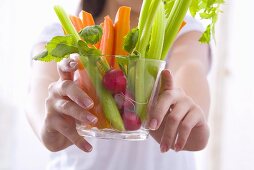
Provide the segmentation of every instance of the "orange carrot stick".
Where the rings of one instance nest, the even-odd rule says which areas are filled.
[[[119,8],[115,18],[114,32],[114,54],[117,55],[127,55],[128,53],[123,48],[124,41],[124,37],[127,35],[130,30],[130,16],[131,8],[124,6],[123,6]],[[119,68],[118,64],[114,61],[114,68]],[[114,57],[113,59],[115,60]]]
[[[116,13],[115,24],[115,45],[114,54],[117,55],[125,55],[129,54],[123,49],[124,38],[128,33],[130,30],[130,16],[131,8],[129,7],[123,6],[119,8],[117,14]]]
[[[98,119],[98,121],[96,125],[95,126],[100,129],[109,128],[111,127],[110,124],[106,118],[99,100],[98,96],[96,95],[96,91],[88,74],[83,65],[77,57],[75,60],[78,61],[78,73],[77,77],[79,81],[78,81],[80,88],[86,92],[88,96],[92,99],[94,103],[94,107],[89,110],[91,113],[95,115]]]
[[[82,10],[79,15],[79,16],[81,19],[83,24],[83,28],[88,27],[86,26],[91,26],[95,25],[95,24],[92,14]],[[100,42],[99,42],[95,44],[95,47],[98,49],[100,46]]]
[[[75,16],[70,16],[71,21],[75,28],[77,32],[80,32],[83,28],[84,27],[82,22],[81,19]]]
[[[104,19],[103,28],[103,35],[101,40],[100,49],[103,55],[106,55],[106,59],[110,66],[112,66],[114,65],[113,55],[114,37],[114,28],[113,23],[110,17],[108,16],[107,15]]]
[[[82,10],[79,15],[83,23],[84,27],[89,26],[95,25],[95,23],[93,17],[90,13],[87,12]]]
[[[181,31],[181,29],[187,24],[184,20],[181,24],[180,29],[179,27],[179,31]]]

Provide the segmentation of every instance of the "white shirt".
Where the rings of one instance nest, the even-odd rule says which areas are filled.
[[[109,140],[97,139],[87,139],[93,145],[93,151],[90,153],[86,153],[80,150],[75,146],[71,146],[64,150],[56,153],[51,153],[51,159],[47,167],[48,170],[195,170],[195,162],[193,153],[185,151],[181,151],[177,153],[171,150],[166,153],[161,154],[159,144],[151,137],[149,137],[148,140],[135,142]],[[38,43],[47,42],[54,36],[59,35],[64,35],[60,24],[53,24],[48,27],[46,27],[39,38]],[[191,17],[188,16],[184,19],[187,23],[185,27],[179,32],[178,37],[189,31],[203,31],[203,28],[201,24]]]

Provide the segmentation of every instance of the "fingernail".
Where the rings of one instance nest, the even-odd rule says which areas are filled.
[[[168,148],[167,145],[163,144],[162,144],[160,148],[162,153],[163,153],[167,152]]]
[[[152,130],[156,130],[158,122],[156,119],[152,119],[149,124],[149,129]]]
[[[84,105],[86,109],[92,108],[94,104],[92,100],[88,99],[84,101]]]
[[[176,143],[175,147],[174,147],[176,152],[179,152],[181,149],[181,147],[177,144]]]
[[[71,68],[75,68],[78,64],[77,62],[72,62],[74,61],[70,62],[69,64]]]
[[[91,148],[93,147],[87,144],[85,144],[85,149],[87,152],[91,152],[93,148]]]
[[[97,117],[94,116],[90,114],[87,114],[86,119],[90,122],[95,124],[98,120]]]

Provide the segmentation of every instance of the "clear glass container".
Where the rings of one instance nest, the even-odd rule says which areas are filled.
[[[151,107],[157,99],[160,85],[160,73],[165,67],[166,61],[125,56],[113,56],[116,63],[114,69],[107,70],[105,66],[100,61],[106,56],[95,59],[90,58],[95,56],[79,58],[85,67],[79,67],[79,70],[75,73],[75,77],[80,87],[94,100],[94,107],[89,111],[97,117],[98,121],[96,125],[77,123],[76,129],[80,135],[86,137],[93,137],[105,139],[117,139],[133,141],[148,139],[149,131],[145,126],[149,111]]]

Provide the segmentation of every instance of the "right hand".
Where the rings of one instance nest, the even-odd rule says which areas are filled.
[[[83,124],[89,124],[91,125],[96,123],[98,119],[88,111],[94,104],[91,98],[81,89],[78,86],[73,80],[74,71],[77,71],[78,63],[72,59],[64,59],[57,65],[58,71],[60,78],[57,82],[50,84],[48,90],[49,93],[45,103],[46,106],[45,111],[46,109],[45,118],[42,127],[40,136],[43,143],[49,150],[54,152],[62,150],[73,144],[82,150],[86,152],[90,152],[92,150],[92,146],[82,137],[78,135],[76,128],[76,121],[79,121]]]

